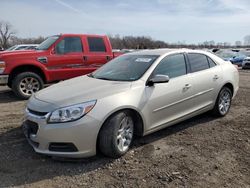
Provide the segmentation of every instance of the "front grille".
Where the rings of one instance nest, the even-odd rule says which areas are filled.
[[[50,151],[63,152],[77,152],[78,150],[74,144],[72,143],[50,143],[49,148]]]
[[[32,114],[39,116],[44,116],[49,112],[40,112],[29,109],[27,110]]]
[[[250,66],[250,63],[245,63],[245,65]]]

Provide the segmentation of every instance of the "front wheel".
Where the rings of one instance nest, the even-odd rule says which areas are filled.
[[[43,81],[39,75],[35,73],[31,72],[24,72],[19,74],[13,79],[12,84],[12,89],[16,96],[22,99],[27,99],[34,93],[42,89],[43,87]]]
[[[98,141],[98,145],[101,152],[108,157],[117,158],[125,154],[129,149],[131,145],[133,139],[134,129],[134,121],[129,111],[123,111],[117,113],[109,118],[104,124],[100,132]]]
[[[232,98],[232,94],[231,90],[227,87],[223,87],[220,92],[217,98],[216,103],[213,110],[213,114],[220,117],[225,116],[229,111],[231,104]]]

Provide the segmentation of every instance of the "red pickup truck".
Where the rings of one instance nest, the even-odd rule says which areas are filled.
[[[111,44],[107,36],[80,34],[62,34],[49,37],[36,48],[36,50],[7,52],[0,52],[0,85],[8,85],[19,98],[26,99],[30,97],[35,92],[43,88],[44,84],[55,82],[90,73],[107,62],[120,54],[120,53],[113,54]]]

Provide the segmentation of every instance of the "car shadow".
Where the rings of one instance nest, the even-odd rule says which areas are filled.
[[[12,102],[21,101],[21,99],[18,99],[15,95],[11,90],[12,89],[6,88],[4,86],[3,90],[1,87],[0,94],[0,103],[7,103]]]
[[[100,168],[105,168],[116,160],[108,158],[98,153],[97,156],[85,159],[76,159],[54,158],[42,155],[36,154],[26,140],[20,127],[16,128],[13,128],[5,132],[0,133],[0,187],[22,186],[44,180],[55,178],[61,176],[68,176],[83,175]],[[164,129],[144,137],[136,138],[131,149],[135,149],[144,145],[155,141],[184,130],[190,127],[201,125],[206,122],[216,119],[207,114],[204,114],[178,124]]]
[[[207,112],[189,119],[174,125],[167,127],[162,130],[160,130],[151,134],[147,135],[143,137],[137,137],[137,138],[134,142],[134,147],[138,147],[142,145],[148,144],[166,137],[177,133],[182,131],[186,129],[194,126],[201,125],[210,121],[212,121],[216,119],[216,117],[212,116],[210,112]]]

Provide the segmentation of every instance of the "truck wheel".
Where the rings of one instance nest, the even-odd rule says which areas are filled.
[[[215,116],[222,117],[226,115],[229,111],[231,104],[232,98],[232,94],[231,90],[227,87],[223,87],[219,93],[219,94],[216,101],[213,111],[212,111]]]
[[[16,96],[22,99],[27,99],[34,93],[38,91],[43,88],[43,81],[39,75],[35,73],[31,72],[24,72],[15,76],[12,82],[12,89]]]
[[[98,142],[99,150],[105,155],[109,157],[116,158],[117,158],[125,154],[129,149],[133,139],[134,127],[134,121],[132,117],[128,111],[124,111],[117,113],[109,118],[104,124],[100,131]]]

